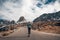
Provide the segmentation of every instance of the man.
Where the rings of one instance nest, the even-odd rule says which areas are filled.
[[[30,37],[31,31],[31,23],[29,22],[27,23],[28,33],[28,37]]]

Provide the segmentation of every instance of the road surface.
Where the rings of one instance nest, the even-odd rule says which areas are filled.
[[[0,38],[0,40],[60,40],[60,34],[52,34],[40,32],[32,30],[31,29],[31,33],[30,37],[27,37],[28,33],[27,35],[27,28],[23,27],[19,28],[18,30],[11,34],[6,37],[4,37]]]

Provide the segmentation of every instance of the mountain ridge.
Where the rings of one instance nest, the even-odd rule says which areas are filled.
[[[53,13],[43,14],[35,19],[34,21],[33,19],[33,22],[44,21],[56,21],[60,20],[60,10],[59,12]]]

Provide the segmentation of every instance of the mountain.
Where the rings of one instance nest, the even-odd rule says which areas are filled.
[[[0,19],[0,24],[10,24],[10,21],[9,21],[5,19]]]
[[[25,20],[25,19],[22,15],[17,22],[21,22]]]
[[[44,14],[36,18],[33,22],[44,21],[58,21],[59,20],[60,22],[60,10],[59,12],[53,13]]]

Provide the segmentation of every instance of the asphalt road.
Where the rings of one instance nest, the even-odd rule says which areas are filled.
[[[31,30],[31,34],[30,37],[26,37],[28,36],[27,32],[27,28],[23,27],[19,28],[18,30],[11,34],[5,37],[0,38],[0,40],[60,40],[60,34],[54,34],[41,32],[33,30]]]

